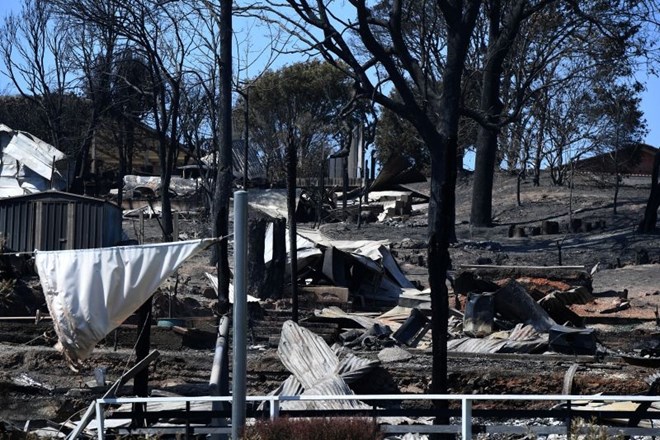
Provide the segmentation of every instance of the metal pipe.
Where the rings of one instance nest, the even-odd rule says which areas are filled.
[[[223,315],[220,320],[213,363],[210,380],[210,393],[214,396],[228,396],[228,363],[228,351],[227,342],[229,330],[229,316]],[[222,411],[229,404],[222,401],[212,401],[212,411]],[[226,422],[222,419],[218,418],[213,418],[211,422],[211,426],[226,426]],[[214,440],[226,438],[226,436],[216,435],[210,437]]]
[[[247,252],[248,230],[247,191],[242,190],[234,192],[234,294],[233,317],[233,351],[232,392],[233,399],[232,410],[232,439],[238,440],[245,424],[246,412],[246,369],[247,355],[246,351],[247,345]]]
[[[103,440],[105,437],[104,414],[104,408],[101,402],[101,400],[97,400],[95,405],[97,422],[97,436],[98,440]]]
[[[472,439],[472,400],[468,399],[462,399],[462,415],[461,419],[462,429],[462,439]]]

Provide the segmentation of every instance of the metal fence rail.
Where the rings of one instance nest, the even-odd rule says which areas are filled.
[[[377,401],[436,401],[461,402],[460,425],[437,425],[429,426],[419,425],[383,426],[382,431],[390,433],[402,433],[411,432],[426,433],[439,432],[460,433],[463,439],[472,438],[474,424],[473,413],[474,402],[493,401],[523,402],[542,401],[567,402],[569,409],[558,412],[552,412],[548,410],[538,410],[539,414],[545,412],[547,417],[567,416],[568,421],[572,417],[584,417],[584,413],[570,410],[570,405],[576,401],[592,400],[602,402],[655,402],[660,400],[659,396],[552,395],[476,395],[394,394],[392,395],[359,395],[311,396],[246,396],[246,402],[267,402],[269,406],[269,415],[272,420],[280,416],[280,403],[288,401],[312,401],[359,400],[364,402]],[[188,410],[191,402],[232,402],[232,396],[203,396],[199,397],[155,397],[105,398],[97,399],[95,405],[99,440],[105,437],[105,419],[104,410],[105,406],[135,403],[185,403]],[[569,434],[571,427],[568,423],[563,426],[550,426],[538,427],[524,426],[514,427],[494,423],[480,427],[479,431],[490,433],[506,432],[511,433],[518,432],[524,434],[531,432]],[[629,435],[660,435],[660,421],[656,428],[616,427],[607,428],[607,433],[623,433]],[[232,428],[194,427],[194,434],[211,433],[230,433]],[[644,419],[660,420],[660,412],[651,416],[648,412],[618,411],[617,416],[643,415]],[[182,432],[181,428],[157,428],[161,434]],[[130,433],[137,434],[139,430],[131,429]],[[379,416],[378,411],[374,411],[370,415]],[[189,432],[191,428],[187,426],[183,432]]]

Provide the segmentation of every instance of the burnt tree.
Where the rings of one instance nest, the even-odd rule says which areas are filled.
[[[658,150],[655,155],[652,175],[650,195],[645,210],[644,215],[638,227],[638,232],[643,233],[651,233],[655,231],[658,215],[658,210],[660,207],[660,150]]]
[[[378,9],[369,7],[364,0],[351,1],[353,21],[349,22],[337,22],[332,18],[336,12],[330,10],[331,4],[301,0],[287,0],[294,16],[274,2],[272,12],[282,24],[286,24],[294,34],[353,79],[358,96],[372,100],[411,122],[428,149],[431,159],[431,196],[429,205],[428,247],[432,310],[433,362],[431,393],[447,393],[447,367],[448,290],[445,283],[447,270],[451,267],[449,248],[454,232],[456,169],[462,73],[481,0],[453,0],[418,3],[413,1],[396,1],[382,3]],[[375,69],[392,84],[401,98],[396,101],[386,94],[370,73]],[[411,20],[421,20],[428,23],[426,36],[412,35],[407,23]],[[427,62],[439,54],[444,56],[442,62],[432,65]],[[426,39],[438,41],[442,48],[425,46]],[[438,402],[438,410],[446,409],[446,402]],[[350,43],[343,35],[357,36]],[[447,419],[443,416],[435,419],[437,424]],[[360,44],[358,49],[352,43]]]

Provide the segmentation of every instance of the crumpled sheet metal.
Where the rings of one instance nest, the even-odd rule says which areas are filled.
[[[321,337],[291,321],[286,321],[283,325],[278,351],[278,355],[283,364],[293,375],[296,379],[287,379],[277,391],[279,395],[354,395],[353,391],[349,388],[343,377],[347,377],[349,381],[355,381],[359,375],[363,375],[376,364],[358,361],[356,357],[346,356],[342,363],[337,355],[325,342]],[[282,402],[282,409],[362,409],[370,407],[356,400],[342,400],[340,401],[290,401]]]
[[[331,306],[321,309],[323,310],[315,310],[313,315],[317,318],[321,318],[325,320],[346,320],[351,321],[361,327],[366,329],[371,327],[379,321],[376,319],[356,314],[350,314],[335,306]]]
[[[544,351],[548,344],[548,335],[537,333],[531,325],[525,325],[519,324],[510,332],[497,332],[487,338],[461,338],[448,341],[447,346],[448,351],[472,353],[536,353]]]
[[[512,279],[511,281],[494,293],[494,301],[495,311],[505,319],[514,322],[521,322],[532,325],[539,332],[547,333],[552,326],[557,324],[548,314],[529,294],[524,287]]]
[[[287,410],[311,410],[316,409],[331,410],[354,409],[367,409],[371,407],[357,400],[352,399],[350,400],[330,400],[326,401],[322,400],[316,401],[287,401],[281,402],[280,408]],[[353,392],[339,375],[334,374],[325,378],[321,381],[305,391],[300,395],[305,396],[344,395],[353,395]]]

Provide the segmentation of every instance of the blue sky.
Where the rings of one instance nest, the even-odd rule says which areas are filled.
[[[637,78],[643,81],[646,80],[646,89],[642,95],[643,99],[642,104],[642,110],[647,121],[649,132],[645,140],[646,143],[660,148],[660,101],[660,79],[656,77],[652,77],[648,78],[644,72],[640,72]],[[11,11],[20,11],[21,0],[0,0],[0,19]],[[4,75],[0,74],[0,91],[4,90],[8,87],[9,83],[7,79]],[[0,66],[0,70],[3,70],[4,66]],[[253,74],[257,72],[249,72]]]

